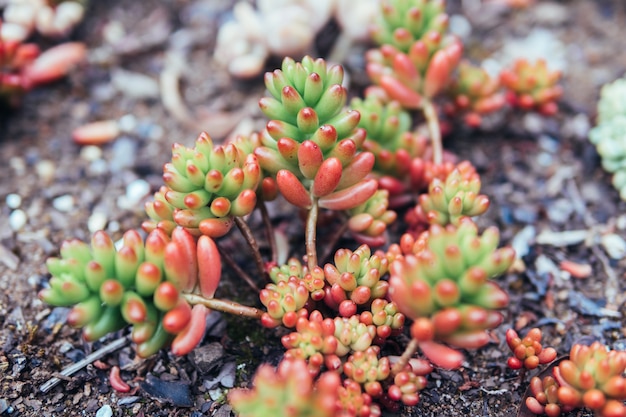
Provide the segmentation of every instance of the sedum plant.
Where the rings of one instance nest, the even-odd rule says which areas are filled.
[[[598,104],[598,110],[597,125],[590,130],[589,139],[596,148],[601,158],[602,167],[607,171],[613,174],[612,183],[619,192],[621,199],[626,200],[626,137],[623,132],[626,127],[626,99],[626,79],[620,79],[603,86]]]
[[[500,75],[500,81],[507,90],[507,98],[510,104],[516,107],[527,110],[536,110],[545,115],[554,115],[558,110],[558,106],[556,102],[562,95],[562,87],[557,84],[561,77],[560,71],[552,71],[548,69],[546,60],[540,59],[532,63],[524,59],[518,59],[513,64],[512,68],[504,69]]]
[[[541,344],[542,332],[537,328],[532,328],[524,338],[520,338],[515,329],[508,329],[506,333],[506,342],[513,354],[507,361],[508,366],[512,369],[523,369],[531,370],[536,368],[541,364],[546,364],[551,362],[556,358],[557,354],[556,350],[551,347],[544,348]]]

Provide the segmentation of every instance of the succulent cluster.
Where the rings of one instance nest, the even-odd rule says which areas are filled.
[[[602,87],[598,108],[597,126],[590,130],[589,139],[596,147],[597,151],[601,158],[602,166],[605,170],[613,174],[612,183],[619,192],[622,200],[626,200],[626,137],[624,133],[626,128],[626,79],[619,79]]]
[[[513,354],[507,361],[508,366],[513,369],[520,369],[522,368],[530,370],[537,368],[538,366],[552,362],[556,357],[557,353],[555,349],[551,347],[544,348],[541,344],[542,332],[537,328],[532,328],[523,339],[518,336],[517,332],[513,329],[508,329],[506,333],[506,341]]]
[[[154,195],[154,200],[146,204],[146,212],[152,220],[145,222],[143,226],[147,232],[159,227],[169,233],[178,225],[196,235],[202,234],[213,237],[221,237],[233,227],[233,217],[241,217],[250,214],[255,207],[257,198],[256,191],[261,179],[261,169],[254,154],[246,154],[234,144],[230,143],[223,146],[214,146],[210,136],[202,132],[197,139],[194,148],[188,148],[178,144],[173,145],[171,162],[164,165],[163,179],[166,185]]]
[[[507,90],[507,100],[514,106],[528,110],[532,109],[546,115],[554,115],[558,110],[558,106],[555,102],[562,96],[562,87],[558,85],[561,75],[560,71],[552,71],[548,68],[545,60],[540,59],[533,63],[523,59],[518,59],[514,63],[512,68],[503,70],[500,75],[500,80],[502,84]]]
[[[464,60],[459,65],[457,74],[449,88],[449,94],[451,102],[446,109],[448,113],[453,115],[462,114],[466,125],[473,127],[477,127],[481,125],[483,116],[498,110],[504,106],[505,102],[505,97],[501,92],[499,79],[491,77],[485,69],[474,65],[469,62]]]
[[[82,328],[85,340],[92,341],[132,324],[132,339],[137,345],[137,353],[143,357],[150,356],[169,343],[173,353],[181,355],[189,352],[200,342],[204,333],[205,319],[209,311],[202,303],[191,307],[183,295],[198,288],[203,297],[212,298],[221,277],[221,263],[217,247],[210,237],[204,236],[196,241],[185,229],[175,229],[170,237],[157,228],[147,236],[144,242],[137,231],[129,231],[124,234],[123,243],[120,249],[116,249],[114,243],[106,233],[101,231],[94,234],[90,245],[78,240],[67,241],[61,246],[61,258],[49,258],[47,265],[52,277],[49,282],[49,287],[39,293],[40,298],[50,304],[60,306],[73,306],[68,316],[70,326]]]
[[[42,35],[55,38],[64,37],[68,35],[76,25],[82,21],[87,5],[87,0],[8,0],[5,4],[3,18],[8,27],[6,30],[19,40],[24,40],[32,35],[35,31]]]

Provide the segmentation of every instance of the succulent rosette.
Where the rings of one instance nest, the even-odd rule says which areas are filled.
[[[140,356],[149,356],[171,341],[172,352],[180,355],[188,353],[200,342],[204,332],[204,323],[209,310],[202,305],[190,306],[183,295],[197,289],[205,298],[212,298],[221,277],[221,264],[215,243],[207,235],[196,241],[185,229],[174,229],[171,237],[158,228],[147,236],[145,243],[136,231],[125,232],[121,249],[116,249],[112,240],[104,231],[94,233],[90,245],[78,240],[66,241],[61,248],[61,258],[48,258],[47,265],[52,276],[48,287],[39,293],[39,297],[48,304],[60,306],[72,306],[67,322],[74,327],[83,328],[83,334],[86,340],[93,341],[129,325],[133,326],[131,338],[137,345],[137,351]]]
[[[614,416],[622,416],[626,414],[626,407],[623,402],[626,398],[626,379],[624,375],[626,368],[626,352],[613,350],[609,351],[606,346],[598,342],[594,342],[591,346],[576,344],[571,348],[569,358],[562,361],[553,369],[553,374],[559,385],[558,398],[561,404],[575,408],[586,407],[594,411],[596,415],[605,417]]]
[[[380,278],[388,272],[389,262],[384,256],[372,255],[369,246],[363,244],[353,252],[347,249],[340,249],[335,252],[334,263],[329,263],[324,266],[324,273],[327,283],[325,301],[327,305],[337,310],[342,317],[349,317],[357,313],[357,306],[366,304],[377,298],[382,298],[386,296],[389,284]]]
[[[420,195],[418,205],[415,209],[415,216],[428,223],[441,225],[452,224],[457,225],[463,217],[472,217],[482,214],[487,211],[490,203],[487,195],[479,194],[481,185],[480,177],[471,165],[463,165],[464,171],[455,168],[443,181],[438,178],[433,178],[428,188],[428,193]]]
[[[147,203],[146,210],[152,221],[143,225],[149,230],[162,224],[166,230],[174,223],[188,230],[194,235],[204,234],[211,237],[221,237],[233,227],[233,217],[246,216],[252,212],[256,204],[256,190],[261,178],[261,169],[254,154],[246,154],[233,143],[215,147],[210,136],[203,132],[198,137],[193,148],[188,148],[178,144],[173,145],[172,160],[164,166],[163,179],[167,187],[155,195],[155,201]]]
[[[340,66],[328,66],[322,58],[315,60],[307,56],[300,63],[286,57],[280,70],[265,74],[265,84],[271,96],[262,98],[259,103],[261,109],[270,119],[261,137],[263,146],[256,149],[255,153],[263,169],[275,177],[278,188],[287,201],[298,207],[309,209],[316,202],[320,207],[335,210],[345,210],[361,204],[374,194],[377,188],[376,180],[365,178],[374,165],[374,157],[371,153],[360,151],[366,135],[365,131],[357,127],[360,117],[357,111],[344,109],[347,98],[346,89],[342,86],[343,70]]]
[[[408,318],[415,320],[411,329],[413,337],[421,342],[441,341],[460,348],[477,348],[489,342],[487,330],[495,328],[502,320],[502,314],[496,310],[504,308],[508,303],[508,295],[491,279],[505,272],[514,260],[515,252],[509,247],[497,249],[499,234],[496,227],[488,228],[482,235],[478,234],[477,226],[468,218],[463,218],[457,226],[451,225],[446,226],[432,225],[413,242],[403,242],[408,253],[396,256],[390,267],[389,297]],[[421,343],[422,350],[432,360],[427,349],[433,345],[429,343]]]
[[[230,391],[228,395],[229,402],[237,414],[241,417],[266,417],[287,416],[334,417],[338,398],[337,390],[341,388],[341,380],[337,372],[325,372],[315,380],[308,371],[306,362],[301,359],[283,359],[276,370],[271,366],[266,364],[259,367],[253,381],[253,389],[235,389]]]
[[[507,361],[508,366],[513,369],[521,369],[522,367],[529,370],[534,369],[541,364],[546,364],[553,361],[556,357],[557,353],[555,349],[551,347],[544,348],[541,344],[542,332],[537,328],[532,328],[524,338],[520,338],[514,329],[508,329],[506,333],[506,341],[513,354]]]
[[[374,403],[371,396],[362,390],[361,384],[360,384],[350,379],[345,379],[342,386],[339,387],[337,393],[338,398],[336,403],[338,411],[336,415],[344,416],[363,417],[380,417],[382,412],[378,404]]]
[[[377,346],[371,346],[365,350],[353,353],[343,365],[343,371],[346,377],[362,385],[365,392],[373,398],[380,397],[384,393],[382,384],[391,374],[391,365],[388,357],[380,357],[380,348]]]
[[[545,115],[554,115],[558,110],[558,106],[556,102],[561,96],[563,91],[561,86],[558,83],[561,77],[561,71],[552,71],[548,69],[547,63],[544,59],[540,59],[532,63],[525,59],[518,59],[513,64],[512,68],[504,69],[500,75],[500,80],[502,84],[507,90],[507,99],[512,105],[528,110],[536,110]]]
[[[375,83],[384,89],[390,98],[399,102],[406,108],[413,109],[421,108],[423,99],[431,99],[448,84],[450,75],[459,62],[462,52],[462,44],[457,38],[446,34],[448,26],[448,17],[445,13],[445,1],[407,0],[390,0],[382,3],[381,19],[373,33],[373,39],[381,46],[366,53],[368,75]]]
[[[297,322],[295,330],[296,331],[282,337],[281,341],[283,345],[287,350],[285,353],[285,359],[302,359],[307,360],[309,370],[313,374],[318,374],[323,364],[329,369],[335,370],[340,367],[341,361],[335,353],[338,345],[338,341],[334,335],[335,331],[335,324],[333,320],[329,318],[324,319],[319,311],[313,311],[309,317],[300,317]]]
[[[499,79],[491,77],[485,69],[473,65],[467,61],[462,61],[459,66],[457,75],[449,87],[449,95],[452,101],[448,107],[448,112],[454,114],[463,114],[464,120],[467,125],[471,127],[478,127],[482,122],[482,117],[503,107],[505,103],[504,95],[500,91],[500,84]]]
[[[545,376],[543,379],[535,375],[531,380],[529,386],[531,393],[526,399],[525,403],[529,411],[537,415],[546,415],[549,417],[561,417],[563,412],[571,411],[574,408],[561,405],[558,398],[558,390],[559,386],[555,379],[551,376]]]
[[[384,93],[375,88],[368,88],[365,99],[355,97],[350,104],[352,108],[358,111],[362,115],[358,125],[366,130],[367,136],[363,145],[364,149],[373,153],[376,159],[373,171],[377,176],[389,175],[396,178],[401,178],[409,173],[412,158],[424,157],[428,143],[428,138],[424,135],[411,131],[412,125],[411,116],[397,101],[389,100]]]

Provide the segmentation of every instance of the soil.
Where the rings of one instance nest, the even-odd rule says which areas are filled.
[[[144,218],[143,204],[161,183],[162,165],[169,160],[174,141],[190,146],[202,129],[220,141],[238,125],[261,129],[265,120],[255,104],[263,93],[262,79],[235,81],[213,61],[212,52],[218,24],[228,17],[233,2],[222,0],[134,1],[93,2],[85,20],[71,37],[89,46],[89,64],[76,69],[66,79],[30,92],[17,110],[3,113],[0,137],[0,226],[0,414],[14,416],[166,416],[230,415],[230,408],[222,401],[229,385],[247,386],[257,366],[264,361],[275,363],[281,358],[280,330],[269,332],[250,320],[216,315],[203,345],[193,354],[178,359],[165,351],[145,360],[135,358],[128,344],[63,380],[44,394],[40,387],[63,369],[96,350],[126,336],[123,331],[94,343],[84,343],[79,332],[63,324],[67,309],[50,307],[38,300],[37,293],[47,282],[46,258],[57,255],[61,242],[69,238],[90,239],[89,221],[96,212],[116,240],[127,229],[138,228]],[[561,42],[565,63],[560,113],[552,119],[514,111],[479,132],[454,125],[444,147],[478,166],[484,191],[492,200],[490,211],[479,219],[479,227],[498,226],[503,244],[513,244],[521,258],[518,270],[498,280],[512,298],[503,325],[492,333],[492,343],[468,354],[460,371],[434,371],[418,405],[401,411],[404,416],[515,416],[528,384],[506,367],[505,329],[514,327],[523,332],[534,326],[542,327],[545,343],[566,354],[573,342],[599,340],[617,350],[626,348],[624,309],[624,261],[610,253],[626,234],[624,206],[585,135],[593,123],[600,86],[623,75],[626,68],[625,3],[619,0],[541,2],[521,10],[499,9],[489,1],[462,2],[486,8],[466,14],[474,29],[466,44],[466,56],[478,61],[500,49],[508,40],[528,35],[532,29],[543,28]],[[73,129],[87,122],[125,117],[125,122],[136,122],[134,130],[99,148],[77,146],[70,137]],[[196,123],[184,122],[165,107],[155,85],[176,56],[184,57],[179,95]],[[255,305],[256,298],[227,267],[218,295]],[[365,86],[360,47],[345,59],[355,93]],[[27,223],[16,232],[10,226],[9,194],[19,194]],[[120,394],[108,385],[108,368],[120,364],[123,378],[133,387],[130,393]],[[575,279],[557,267],[563,259],[591,266],[593,273],[586,279]],[[243,266],[246,253],[241,240],[234,236],[219,243],[241,254]],[[329,26],[317,45],[327,50],[337,26]],[[295,217],[291,210],[278,205],[274,210],[276,222]],[[565,243],[566,231],[582,231],[582,237]],[[120,70],[142,74],[145,78],[129,81]],[[296,243],[303,226],[297,223],[289,229]],[[450,13],[462,13],[461,2],[449,1]],[[150,190],[138,196],[126,190],[129,185]],[[268,63],[268,69],[275,68],[280,58]],[[588,417],[585,411],[569,414]]]

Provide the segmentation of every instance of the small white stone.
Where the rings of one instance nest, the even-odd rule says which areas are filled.
[[[113,416],[113,412],[111,406],[109,405],[103,405],[96,413],[96,417],[111,417]]]
[[[18,231],[22,229],[27,222],[27,218],[26,214],[22,209],[18,209],[13,211],[12,211],[9,217],[9,225],[13,231]]]
[[[54,199],[52,203],[54,208],[62,212],[67,212],[73,209],[75,204],[74,197],[71,195],[64,195]]]
[[[117,221],[110,221],[108,227],[108,231],[112,233],[118,232],[120,229],[120,223]]]
[[[92,145],[87,145],[89,146],[84,146],[81,150],[80,154],[81,158],[87,161],[94,161],[102,158],[102,150],[100,147]]]
[[[466,39],[470,36],[472,29],[471,24],[467,18],[462,15],[455,14],[450,17],[449,24],[449,28],[450,32],[456,35],[462,39]]]
[[[609,256],[613,259],[622,259],[626,254],[626,242],[623,238],[616,234],[610,233],[602,236],[601,238],[601,242],[605,250]]]
[[[92,233],[100,230],[104,230],[106,226],[108,219],[104,213],[100,212],[95,212],[89,217],[88,222],[88,230]]]
[[[137,125],[137,121],[134,115],[130,114],[127,114],[123,116],[118,120],[118,125],[121,130],[125,132],[131,132],[135,129]]]
[[[150,184],[146,181],[142,179],[137,179],[128,184],[126,188],[126,195],[129,199],[137,201],[141,200],[145,196],[150,193],[150,188],[151,190]]]
[[[13,193],[7,195],[5,200],[8,207],[12,209],[16,209],[19,208],[22,202],[22,198],[20,195]]]
[[[54,177],[56,169],[54,162],[47,160],[42,160],[36,164],[36,171],[39,177],[45,182],[51,182]]]

